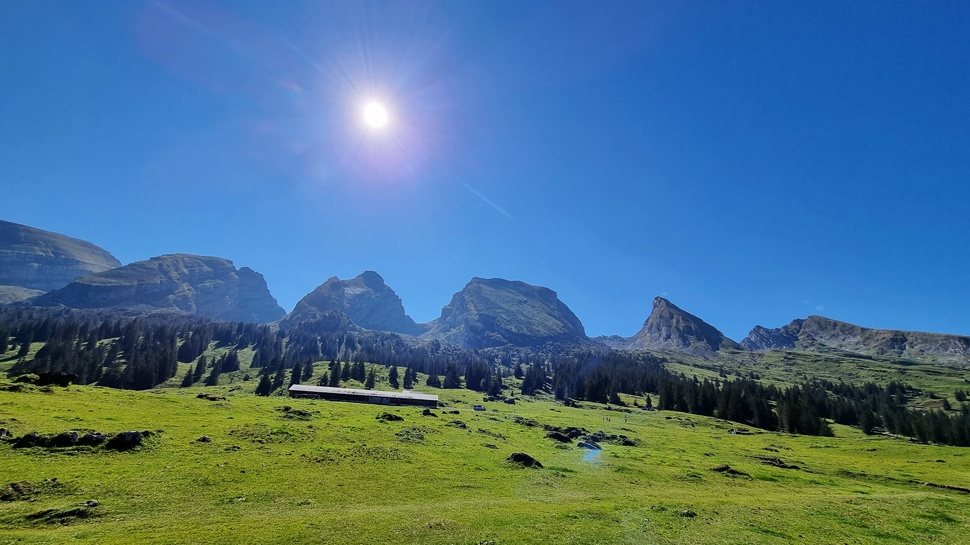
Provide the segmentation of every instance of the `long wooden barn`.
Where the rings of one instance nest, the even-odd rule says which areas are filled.
[[[438,396],[434,395],[408,391],[400,392],[393,392],[370,390],[363,390],[331,387],[304,385],[292,385],[289,389],[289,395],[293,398],[305,398],[325,400],[386,405],[395,405],[436,407],[438,403]]]

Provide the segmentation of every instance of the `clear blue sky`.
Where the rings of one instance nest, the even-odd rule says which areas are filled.
[[[352,277],[369,268],[382,274],[416,320],[429,321],[472,276],[510,278],[553,288],[592,334],[633,334],[642,326],[656,294],[705,319],[737,341],[757,323],[772,328],[815,313],[867,326],[970,334],[970,2],[467,2],[87,2],[38,0],[0,3],[0,176],[4,218],[101,244],[125,263],[174,252],[222,256],[262,273],[284,309],[331,276]],[[384,102],[392,119],[382,131],[365,127],[360,114],[368,99]]]

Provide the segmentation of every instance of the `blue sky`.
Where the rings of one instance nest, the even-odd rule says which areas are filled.
[[[382,274],[416,320],[429,321],[472,276],[517,279],[555,289],[592,334],[635,334],[660,294],[739,340],[756,324],[774,328],[814,313],[867,326],[970,334],[970,4],[963,2],[336,2],[58,2],[44,0],[0,4],[0,172],[4,218],[101,244],[125,263],[175,251],[220,256],[263,273],[284,309],[331,276],[352,277],[369,268]],[[386,104],[391,122],[380,131],[362,124],[362,108],[371,99]]]

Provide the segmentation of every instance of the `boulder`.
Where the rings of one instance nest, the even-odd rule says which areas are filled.
[[[77,445],[79,438],[79,434],[75,431],[67,431],[56,435],[48,441],[48,446],[54,448],[58,448],[71,447]]]
[[[427,408],[422,411],[422,415],[425,416],[437,417],[438,415],[431,411],[431,409]]]
[[[543,468],[543,465],[537,460],[528,454],[520,452],[510,454],[507,458],[507,461],[527,467]]]
[[[458,428],[465,429],[467,428],[467,424],[464,422],[460,420],[453,420],[448,424]]]
[[[49,438],[45,436],[35,433],[30,433],[21,437],[14,443],[13,448],[29,448],[38,446],[45,447],[48,445]]]
[[[95,446],[99,445],[104,442],[107,438],[103,433],[95,431],[86,434],[78,440],[78,444],[85,446]]]
[[[568,436],[560,432],[555,431],[551,431],[546,433],[546,437],[553,439],[561,443],[570,443],[573,441]]]
[[[143,433],[138,431],[125,431],[117,434],[108,441],[105,448],[122,451],[129,450],[142,444],[143,440]]]
[[[403,417],[395,414],[385,412],[375,418],[379,420],[387,422],[388,421],[404,421]]]

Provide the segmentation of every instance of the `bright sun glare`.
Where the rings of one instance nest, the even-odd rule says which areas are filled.
[[[387,121],[387,113],[382,105],[375,103],[369,103],[364,109],[364,118],[367,124],[375,128],[384,126]]]

